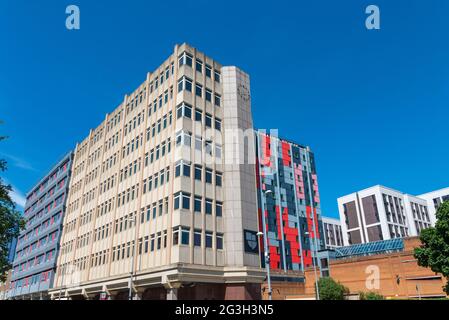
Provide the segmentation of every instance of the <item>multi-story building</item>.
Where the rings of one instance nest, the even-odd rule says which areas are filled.
[[[435,220],[432,215],[429,211],[428,207],[428,203],[425,199],[407,194],[404,194],[404,202],[407,219],[409,223],[410,236],[416,236],[420,234],[422,230],[434,225]]]
[[[260,283],[265,279],[265,272],[260,266],[256,236],[258,225],[255,179],[255,167],[247,150],[235,156],[232,150],[241,148],[242,143],[234,138],[242,138],[246,130],[253,132],[248,75],[236,67],[225,67],[194,48],[184,44],[175,46],[173,54],[153,72],[147,74],[147,79],[112,112],[106,115],[104,121],[76,146],[70,190],[55,284],[52,294],[55,299],[69,297],[128,299],[131,290],[133,298],[152,299],[223,299],[227,298],[242,299],[260,298]]]
[[[341,221],[338,219],[322,216],[323,231],[326,249],[331,249],[343,246],[343,238],[341,226]]]
[[[268,247],[271,269],[275,269],[301,271],[318,261],[313,259],[318,251],[324,248],[324,239],[321,232],[322,228],[319,191],[314,156],[309,147],[305,147],[279,138],[274,135],[268,135],[259,130],[256,134],[256,147],[258,155],[257,178],[259,226],[261,233],[265,228],[266,242],[263,236],[260,240],[261,249]],[[262,266],[266,265],[262,253]]]
[[[418,235],[421,230],[432,225],[431,219],[427,207],[427,202],[423,199],[400,192],[383,186],[378,185],[338,198],[338,204],[344,244],[347,245],[377,241]]]
[[[16,247],[16,252],[13,264],[10,288],[7,294],[7,298],[18,299],[30,299],[37,298],[44,299],[48,297],[48,290],[52,287],[56,265],[56,260],[59,249],[59,243],[64,215],[70,177],[73,154],[70,152],[63,157],[27,195],[24,211],[24,217],[26,221],[26,227],[19,235]]]
[[[445,201],[449,201],[449,187],[445,188],[434,191],[417,196],[427,201],[429,213],[431,220],[432,224],[435,224],[436,220],[436,212],[441,203]]]

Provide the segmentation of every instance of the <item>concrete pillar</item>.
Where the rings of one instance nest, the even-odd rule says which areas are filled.
[[[178,300],[178,288],[168,288],[167,291],[167,300]]]
[[[140,292],[138,291],[134,293],[133,300],[142,300],[142,298],[143,292]]]

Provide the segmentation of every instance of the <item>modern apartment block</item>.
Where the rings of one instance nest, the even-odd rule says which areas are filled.
[[[99,298],[128,299],[128,289],[131,284],[133,299],[260,299],[260,283],[265,279],[265,272],[260,266],[257,243],[254,238],[258,228],[255,166],[248,151],[235,154],[233,150],[240,148],[244,131],[253,129],[250,99],[250,85],[248,75],[236,67],[226,67],[186,44],[176,45],[173,54],[155,70],[147,74],[147,78],[134,92],[125,96],[123,102],[80,142],[76,145],[72,176],[54,288],[51,292],[54,299]]]
[[[422,229],[426,228],[432,225],[432,220],[429,213],[426,200],[391,189],[383,186],[378,185],[373,187],[356,192],[338,199],[338,204],[344,244],[347,245],[399,238],[418,235]]]
[[[426,200],[428,205],[429,214],[431,219],[432,224],[435,224],[436,220],[436,212],[441,203],[445,201],[449,201],[449,187],[448,187],[446,188],[445,188],[434,191],[420,195],[418,197]]]
[[[16,252],[13,264],[10,287],[6,297],[10,299],[48,299],[48,290],[52,287],[59,248],[59,243],[65,211],[65,206],[70,178],[73,154],[70,152],[64,156],[34,188],[28,193],[23,215],[26,220],[26,228],[20,233],[16,247]]]
[[[337,247],[343,247],[343,238],[341,224],[340,220],[328,217],[323,216],[322,219],[323,231],[326,249],[333,249]]]
[[[258,159],[257,173],[258,209],[260,231],[266,231],[267,244],[261,236],[260,245],[262,252],[267,245],[270,258],[270,267],[274,269],[303,271],[306,267],[312,266],[314,254],[324,247],[324,240],[321,232],[322,228],[319,191],[314,156],[309,147],[305,147],[259,131],[256,136]],[[266,265],[262,253],[262,265]]]

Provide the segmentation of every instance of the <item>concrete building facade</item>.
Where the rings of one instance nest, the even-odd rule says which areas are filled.
[[[186,44],[176,45],[173,54],[153,72],[147,74],[147,79],[112,112],[106,115],[104,121],[76,146],[70,189],[54,288],[51,293],[54,299],[96,298],[129,299],[129,286],[134,299],[256,299],[260,297],[260,284],[266,276],[260,266],[257,244],[254,251],[251,237],[258,229],[254,156],[246,148],[240,153],[234,151],[240,147],[246,130],[252,131],[252,121],[249,76],[237,67],[225,67]]]
[[[48,299],[48,290],[52,288],[56,267],[56,261],[59,251],[59,244],[65,212],[65,207],[70,179],[73,154],[70,152],[63,157],[49,172],[27,195],[24,211],[24,217],[26,221],[26,227],[20,234],[17,241],[15,256],[12,269],[10,287],[6,295],[8,299]]]
[[[379,185],[356,192],[338,199],[338,204],[344,244],[347,245],[405,237],[418,235],[421,230],[432,225],[431,218],[427,206],[427,202],[423,199],[402,193],[402,192]]]

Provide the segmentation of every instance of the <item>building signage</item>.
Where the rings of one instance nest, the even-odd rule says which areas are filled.
[[[258,254],[259,252],[258,245],[257,232],[255,231],[248,230],[244,230],[244,244],[245,252],[248,253],[254,253]]]

